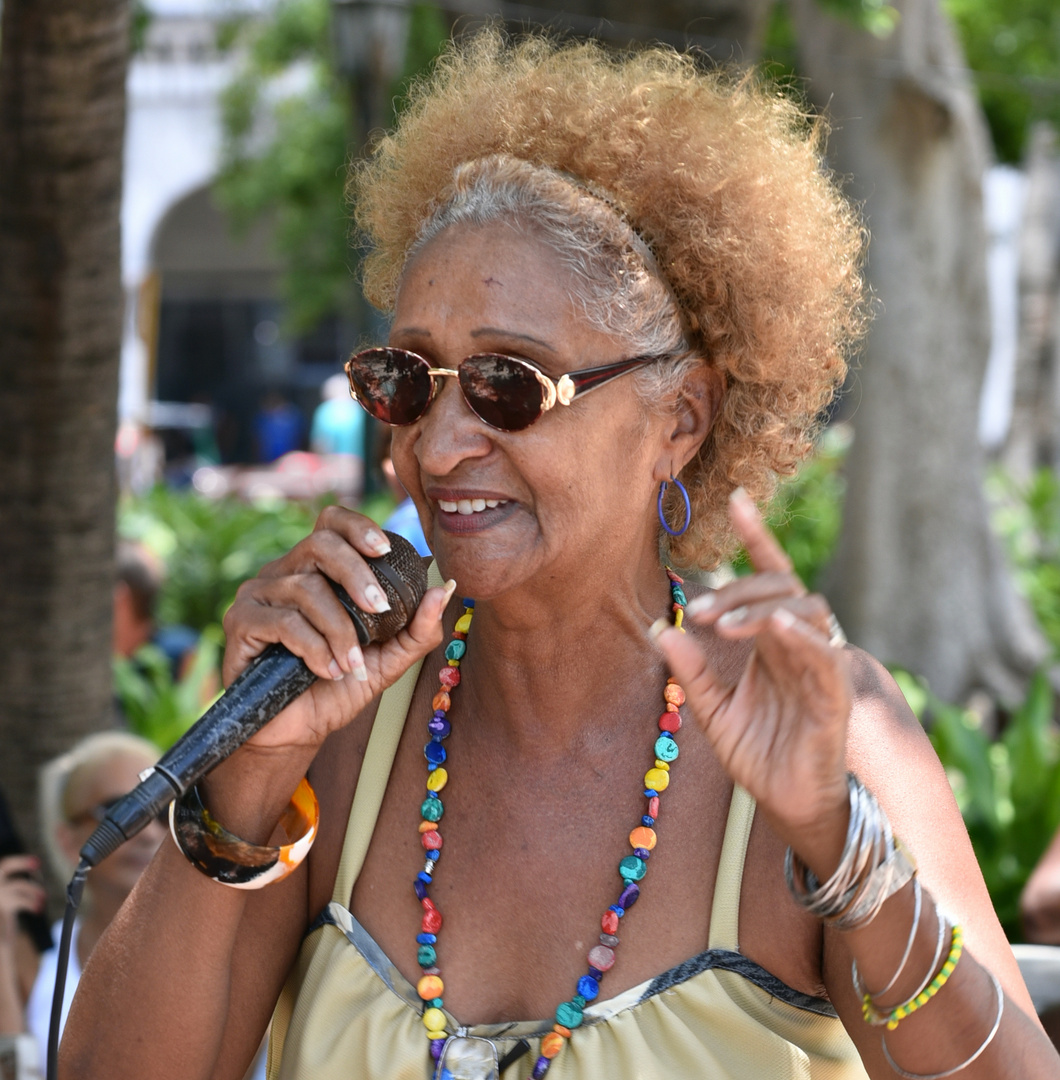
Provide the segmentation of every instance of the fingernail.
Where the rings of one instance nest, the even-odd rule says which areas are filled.
[[[745,605],[724,613],[717,619],[717,625],[722,626],[728,626],[737,624],[743,621],[747,614],[747,609]]]
[[[445,609],[450,605],[450,601],[456,591],[456,578],[450,578],[443,587],[446,593],[442,599],[442,606],[438,613],[438,621],[441,622],[445,617]]]
[[[671,624],[668,619],[664,617],[660,617],[652,623],[648,630],[648,634],[652,641],[657,640],[663,631],[670,627]]]
[[[387,537],[381,532],[371,528],[364,536],[364,543],[379,555],[388,553],[391,549],[391,544]]]
[[[376,585],[369,585],[365,590],[365,598],[370,608],[373,612],[380,613],[390,610],[390,605],[382,591]]]
[[[328,670],[333,680],[341,680],[344,676],[344,674],[336,661],[333,658],[329,663]]]
[[[771,618],[779,625],[785,629],[789,628],[795,624],[796,617],[788,608],[780,607],[771,614]]]
[[[363,662],[362,663],[354,667],[352,672],[356,680],[363,682],[368,680],[368,675],[366,667]]]
[[[693,616],[704,613],[712,607],[715,603],[715,595],[712,593],[705,593],[690,600],[686,606],[686,615]]]
[[[364,666],[364,659],[362,651],[358,645],[354,645],[348,652],[347,658],[350,670],[356,672],[356,668]]]

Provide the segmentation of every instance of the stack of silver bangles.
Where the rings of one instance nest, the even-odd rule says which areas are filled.
[[[916,864],[902,844],[894,838],[888,819],[871,792],[852,774],[847,773],[850,804],[850,815],[846,839],[839,865],[830,878],[822,884],[789,846],[785,861],[785,873],[789,890],[800,905],[832,927],[841,930],[850,930],[867,925],[873,919],[887,899],[899,891],[916,873]]]

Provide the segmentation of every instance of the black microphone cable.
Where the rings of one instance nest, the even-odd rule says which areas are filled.
[[[56,976],[49,1025],[46,1073],[47,1080],[56,1080],[62,1012],[74,924],[81,900],[86,878],[91,868],[87,860],[81,859],[67,887],[66,894],[67,898],[57,955]]]

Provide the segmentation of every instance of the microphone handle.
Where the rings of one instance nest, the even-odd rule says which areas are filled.
[[[229,756],[318,679],[302,660],[280,643],[267,646],[230,685],[217,702],[195,723],[142,779],[140,784],[114,805],[81,850],[81,858],[92,868],[142,829],[204,775]]]

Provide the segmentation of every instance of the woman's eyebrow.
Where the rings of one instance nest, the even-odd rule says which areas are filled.
[[[554,347],[547,342],[528,334],[497,327],[484,327],[471,331],[470,337],[474,338],[485,336],[502,336],[518,340],[526,341],[540,346],[553,353],[557,351]]]

